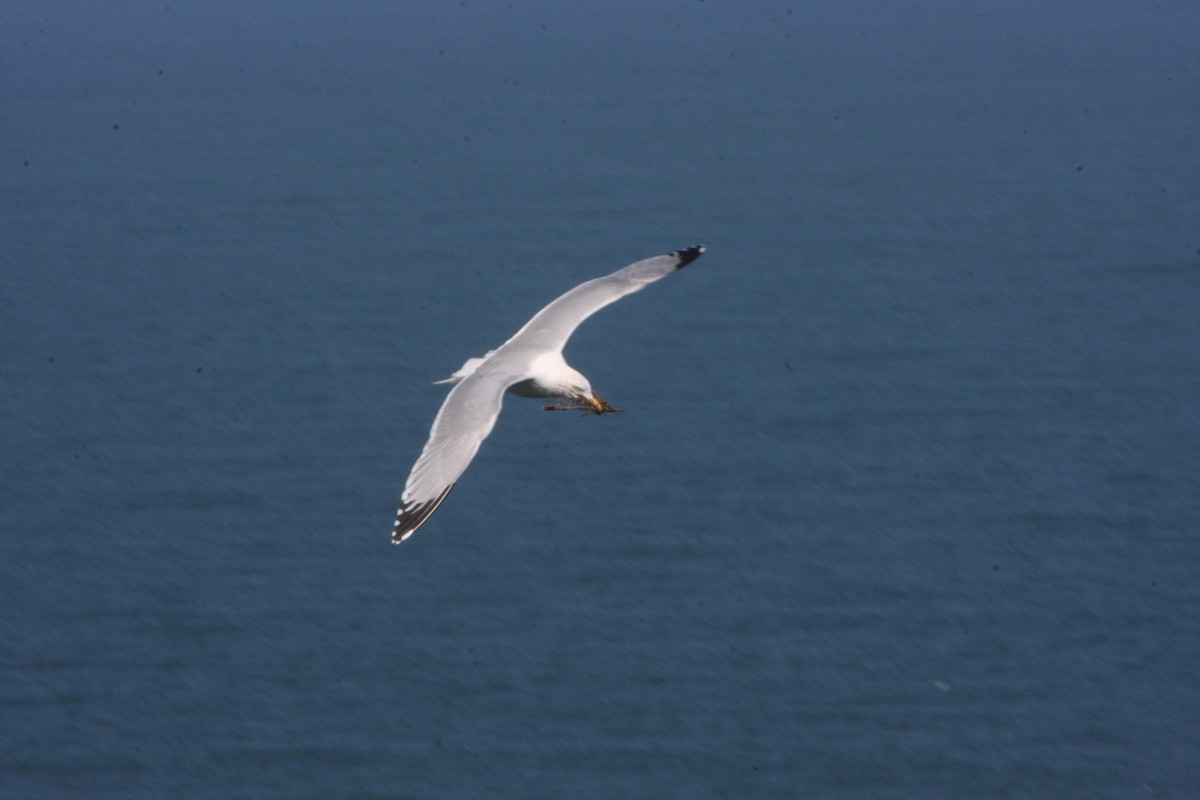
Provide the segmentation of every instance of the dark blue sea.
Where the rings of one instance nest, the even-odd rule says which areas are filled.
[[[1200,8],[1194,2],[801,2],[306,2],[0,2],[0,797],[7,798],[871,798],[1193,798],[1200,782]],[[559,292],[636,260],[702,242],[709,250],[696,264],[589,319],[566,355],[624,415],[543,414],[538,402],[509,397],[497,427],[443,508],[403,546],[388,542],[399,494],[446,391],[431,383],[503,341]]]

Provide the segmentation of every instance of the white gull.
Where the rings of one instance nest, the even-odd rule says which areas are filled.
[[[492,429],[499,414],[505,391],[522,397],[559,398],[570,404],[543,406],[545,410],[573,409],[596,414],[618,412],[594,392],[587,378],[566,363],[561,352],[572,333],[585,319],[604,307],[690,264],[706,250],[702,244],[697,246],[639,261],[608,275],[585,282],[562,295],[541,310],[504,344],[480,358],[471,358],[444,383],[455,383],[434,420],[429,437],[407,480],[392,533],[392,541],[397,544],[413,534],[443,502]]]

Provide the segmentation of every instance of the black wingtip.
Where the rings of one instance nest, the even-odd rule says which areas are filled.
[[[705,252],[706,248],[703,244],[673,252],[671,255],[679,259],[679,263],[676,265],[676,269],[681,269],[699,258],[699,256]]]
[[[402,504],[398,511],[392,534],[392,544],[398,544],[408,538],[420,527],[445,499],[453,488],[454,483],[447,487],[434,499],[418,504]]]

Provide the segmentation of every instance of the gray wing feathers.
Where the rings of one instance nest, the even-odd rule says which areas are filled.
[[[500,412],[505,386],[496,382],[483,380],[473,374],[455,386],[447,396],[432,426],[429,439],[406,484],[403,500],[422,500],[434,495],[447,485],[454,483],[466,469],[481,443],[490,433]]]
[[[496,381],[483,379],[473,374],[464,379],[451,390],[436,417],[427,443],[408,477],[393,531],[393,541],[400,541],[410,535],[436,509],[465,470],[492,429],[499,414],[506,385]]]
[[[705,249],[701,245],[636,262],[606,276],[588,281],[565,293],[540,311],[507,342],[548,350],[561,351],[576,328],[591,315],[619,299],[663,278],[695,260]]]

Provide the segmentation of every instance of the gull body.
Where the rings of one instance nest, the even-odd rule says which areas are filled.
[[[416,531],[442,503],[493,428],[506,393],[533,398],[558,398],[574,405],[543,408],[572,408],[598,414],[618,411],[596,395],[586,377],[566,363],[561,351],[576,327],[596,311],[690,264],[705,251],[703,244],[637,262],[610,274],[578,285],[541,310],[504,344],[481,357],[469,358],[461,368],[440,383],[454,384],[434,420],[427,443],[407,479],[391,537],[398,544]]]

